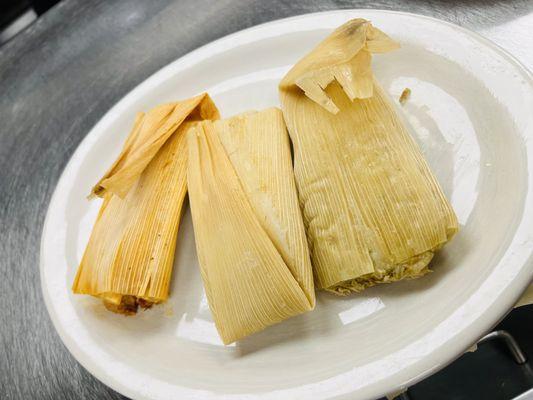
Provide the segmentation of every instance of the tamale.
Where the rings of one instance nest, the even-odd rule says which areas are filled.
[[[315,304],[313,277],[302,217],[298,202],[292,169],[289,139],[280,109],[273,109],[237,116],[227,120],[205,121],[194,126],[188,133],[189,154],[188,187],[198,256],[206,293],[216,326],[224,343],[228,344],[292,316],[313,309]]]
[[[107,308],[117,313],[134,314],[139,306],[146,308],[166,300],[168,295],[177,235],[182,208],[186,192],[187,149],[185,132],[194,121],[206,118],[218,118],[218,111],[207,95],[202,95],[189,100],[158,106],[144,115],[140,113],[117,161],[97,186],[96,194],[102,195],[104,199],[73,284],[73,293],[88,294],[102,298]]]
[[[354,19],[341,26],[292,68],[280,83],[280,95],[283,112],[294,148],[294,173],[310,248],[316,286],[340,294],[358,291],[375,284],[422,276],[429,271],[428,266],[436,250],[442,247],[458,230],[457,219],[417,145],[411,137],[394,107],[372,73],[371,64],[372,53],[386,52],[400,46],[364,19]]]

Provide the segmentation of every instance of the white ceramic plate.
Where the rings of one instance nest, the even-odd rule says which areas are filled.
[[[510,309],[532,277],[533,217],[533,87],[531,74],[494,44],[464,29],[434,19],[402,13],[354,10],[306,15],[265,24],[228,36],[193,52],[162,69],[129,93],[93,128],[72,157],[59,182],[48,211],[41,244],[41,276],[46,306],[63,341],[79,362],[105,384],[134,399],[278,398],[319,399],[341,396],[351,399],[369,399],[405,387],[436,371],[461,354]],[[162,102],[184,98],[208,90],[225,116],[278,104],[277,83],[290,66],[341,23],[353,17],[364,17],[402,43],[401,50],[374,58],[376,74],[388,92],[396,99],[406,86],[412,89],[412,97],[402,109],[415,135],[455,209],[463,229],[436,259],[433,274],[418,280],[377,287],[344,299],[320,293],[316,310],[282,323],[226,348],[218,338],[203,291],[197,263],[190,215],[187,210],[180,229],[170,302],[129,318],[108,313],[95,298],[71,295],[71,285],[100,203],[86,201],[86,194],[116,156],[137,112]]]

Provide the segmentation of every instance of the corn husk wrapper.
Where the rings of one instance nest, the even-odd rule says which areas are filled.
[[[134,125],[121,153],[111,167],[92,189],[91,196],[104,197],[106,193],[112,193],[123,198],[156,154],[185,119],[194,120],[213,119],[213,116],[218,115],[218,110],[207,94],[202,94],[183,101],[158,105],[146,114],[140,112],[137,116]]]
[[[312,269],[293,176],[288,135],[279,109],[269,109],[265,111],[238,116],[230,119],[197,124],[189,133],[189,156],[188,185],[198,256],[207,297],[219,333],[224,343],[228,344],[292,316],[313,309],[315,301]]]
[[[144,115],[139,115],[119,157],[114,165],[97,186],[104,189],[96,191],[105,198],[97,218],[73,285],[73,293],[88,294],[102,298],[107,308],[113,311],[126,314],[135,313],[139,305],[146,307],[166,300],[168,296],[177,235],[182,208],[187,189],[186,180],[187,163],[186,130],[200,118],[218,118],[218,111],[207,95],[202,95],[191,100],[158,106]]]
[[[363,19],[354,19],[341,26],[292,68],[279,85],[283,112],[294,147],[295,177],[311,252],[316,286],[341,294],[346,294],[380,283],[419,277],[428,272],[428,266],[435,252],[455,234],[458,228],[456,216],[423,157],[371,70],[371,54],[394,50],[399,45]]]

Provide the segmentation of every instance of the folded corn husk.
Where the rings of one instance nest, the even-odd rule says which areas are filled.
[[[107,308],[116,312],[128,314],[135,313],[139,305],[146,307],[167,300],[181,212],[187,189],[186,183],[187,153],[185,132],[194,121],[206,118],[218,118],[218,110],[207,95],[202,95],[189,100],[159,106],[145,114],[139,115],[118,159],[95,188],[93,193],[103,196],[104,200],[74,281],[73,293],[88,294],[102,298]]]
[[[316,285],[339,294],[346,294],[379,283],[419,277],[428,272],[428,265],[436,251],[454,235],[458,228],[456,217],[416,144],[410,136],[391,103],[374,77],[371,68],[371,53],[385,52],[397,48],[398,44],[363,19],[355,19],[341,26],[290,70],[279,85],[283,112],[294,147],[295,177],[311,252]]]
[[[228,344],[289,317],[312,309],[315,303],[313,279],[307,244],[292,172],[289,140],[280,110],[271,109],[239,116],[230,119],[211,122],[206,121],[190,129],[189,136],[189,156],[188,185],[198,256],[207,297],[219,333],[224,343]]]
[[[185,119],[194,120],[213,119],[214,115],[218,116],[218,110],[207,94],[204,94],[179,102],[158,105],[147,114],[139,113],[136,118],[134,125],[121,153],[111,167],[92,189],[91,196],[103,197],[109,192],[123,198],[142,172],[160,149]]]

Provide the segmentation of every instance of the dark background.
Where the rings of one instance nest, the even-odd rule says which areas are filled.
[[[122,397],[93,378],[70,356],[52,327],[42,300],[39,277],[39,245],[42,226],[50,197],[61,172],[77,145],[109,108],[139,83],[163,66],[196,48],[222,36],[270,20],[316,11],[347,8],[371,8],[400,10],[433,16],[482,32],[500,28],[516,37],[500,36],[496,33],[489,36],[519,56],[530,52],[512,43],[527,43],[515,19],[533,14],[533,1],[372,1],[243,1],[224,0],[214,1],[133,0],[125,1],[99,1],[65,0],[46,12],[46,2],[0,2],[0,31],[31,5],[40,17],[26,29],[0,47],[0,349],[0,399],[117,399]],[[477,352],[464,355],[451,366],[412,388],[410,394],[412,399],[509,399],[533,386],[531,367],[515,365],[504,347],[495,342],[482,345]],[[501,327],[508,329],[516,338],[525,351],[533,357],[533,311],[531,307],[523,307],[510,314]],[[526,60],[532,68],[533,57]]]

